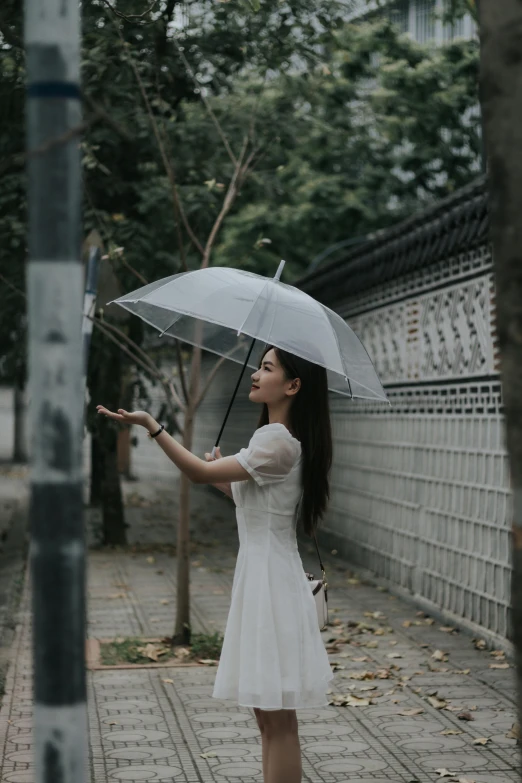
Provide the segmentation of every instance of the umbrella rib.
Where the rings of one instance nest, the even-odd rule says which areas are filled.
[[[244,319],[242,323],[237,332],[238,337],[241,333],[244,326],[251,314],[253,310],[256,305],[258,300],[265,289],[272,280],[268,278],[265,283],[262,287],[251,306],[250,310]]]

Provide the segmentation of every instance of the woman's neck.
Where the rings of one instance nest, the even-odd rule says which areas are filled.
[[[268,407],[268,418],[269,424],[273,424],[278,423],[283,425],[291,432],[289,409],[289,405],[283,405],[276,408]]]

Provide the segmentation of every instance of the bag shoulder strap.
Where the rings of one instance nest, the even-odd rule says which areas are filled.
[[[323,564],[320,553],[316,536],[315,532],[314,530],[313,535],[314,541],[319,561],[322,574],[324,575],[325,573],[324,565]]]

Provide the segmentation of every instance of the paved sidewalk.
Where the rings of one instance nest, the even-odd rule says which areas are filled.
[[[353,706],[333,706],[299,712],[305,781],[331,783],[427,783],[438,779],[482,783],[517,781],[518,751],[515,740],[506,737],[514,722],[514,673],[502,656],[476,648],[470,637],[441,627],[384,591],[358,581],[345,564],[327,556],[333,624],[323,635],[337,669],[332,700],[351,701]],[[206,667],[89,671],[90,783],[125,781],[233,782],[258,783],[261,779],[261,748],[252,711],[210,698],[216,669]],[[89,636],[101,638],[136,635],[157,636],[173,633],[176,562],[170,549],[174,538],[175,500],[162,485],[144,487],[139,483],[126,485],[130,541],[137,544],[135,551],[91,551],[89,561]],[[194,493],[192,576],[193,629],[210,631],[223,629],[229,602],[237,540],[231,503],[199,486]],[[28,592],[26,588],[0,720],[0,780],[4,783],[32,783],[30,670]],[[303,557],[307,570],[318,570],[311,546]]]

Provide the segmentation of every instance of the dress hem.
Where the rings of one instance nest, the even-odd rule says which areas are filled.
[[[329,702],[325,701],[318,703],[288,707],[279,706],[275,707],[266,705],[262,706],[257,704],[249,704],[238,701],[235,697],[211,696],[217,700],[232,701],[238,706],[241,707],[271,711],[286,710],[297,710],[316,709],[316,708],[329,706]]]

